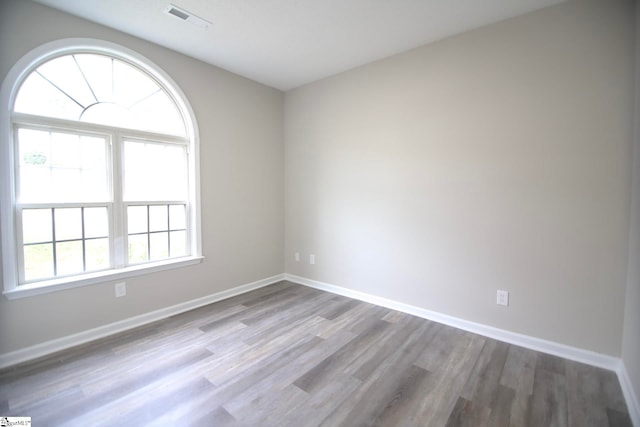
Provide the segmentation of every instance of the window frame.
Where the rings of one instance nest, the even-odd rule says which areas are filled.
[[[202,259],[200,209],[199,136],[195,115],[184,94],[175,82],[159,67],[137,52],[113,43],[95,39],[75,38],[50,42],[33,49],[16,62],[2,83],[0,90],[0,226],[2,250],[3,294],[10,299],[19,298],[88,285],[118,280],[164,270],[200,263]],[[187,146],[188,176],[187,244],[190,252],[189,256],[126,266],[122,262],[127,255],[121,252],[126,248],[125,222],[127,213],[122,209],[130,202],[124,202],[121,194],[114,194],[107,209],[115,211],[120,208],[123,212],[109,219],[110,239],[119,240],[117,245],[110,244],[110,253],[113,257],[111,269],[43,280],[26,284],[20,284],[21,271],[20,240],[18,207],[16,197],[16,132],[20,125],[74,133],[92,133],[106,136],[110,147],[111,162],[118,162],[122,172],[122,159],[120,151],[126,139],[155,139],[168,143],[175,143]],[[12,111],[16,96],[22,83],[31,72],[45,62],[59,56],[82,53],[96,53],[110,56],[126,62],[140,69],[158,82],[174,101],[185,122],[186,138],[84,122],[37,116]],[[122,182],[123,177],[110,174],[113,179]],[[110,182],[110,186],[116,190],[117,183]],[[31,120],[32,116],[37,118],[37,123]]]

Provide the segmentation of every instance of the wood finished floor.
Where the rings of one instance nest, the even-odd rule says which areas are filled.
[[[220,426],[619,426],[632,426],[615,373],[532,351],[395,311],[286,282],[282,282],[30,363],[0,372],[0,416],[32,416],[33,426],[172,425]]]

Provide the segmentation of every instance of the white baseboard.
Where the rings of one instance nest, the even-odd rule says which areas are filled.
[[[415,306],[330,284],[285,273],[285,280],[363,301],[402,312],[491,338],[523,347],[587,364],[617,372],[621,363],[619,358],[554,342],[481,324],[458,318]]]
[[[285,275],[281,274],[222,291],[203,297],[178,304],[102,326],[77,333],[0,355],[0,369],[35,359],[69,348],[153,322],[187,311],[260,288],[284,280]]]
[[[636,427],[640,427],[640,403],[639,396],[635,392],[625,366],[623,362],[621,362],[617,371],[617,373],[619,380],[627,406],[632,423]]]

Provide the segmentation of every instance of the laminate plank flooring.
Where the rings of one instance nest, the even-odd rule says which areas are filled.
[[[144,425],[243,426],[539,426],[632,426],[615,373],[519,347],[402,313],[287,282],[272,285],[28,363],[0,371],[0,416],[32,416],[33,425],[62,426]]]

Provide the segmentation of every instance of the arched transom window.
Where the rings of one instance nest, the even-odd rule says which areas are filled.
[[[5,293],[76,281],[83,282],[144,269],[162,266],[199,256],[197,225],[195,126],[186,102],[159,71],[131,60],[131,54],[121,56],[114,52],[67,49],[64,53],[46,56],[23,72],[15,85],[10,121],[11,129],[9,179],[13,184],[9,190],[12,209],[13,264],[13,277],[8,287],[5,280]]]
[[[174,102],[166,91],[150,76],[138,68],[124,61],[102,54],[79,53],[66,55],[49,60],[32,71],[21,86],[14,107],[14,111],[42,116],[81,121],[181,136],[186,136],[184,122]]]

